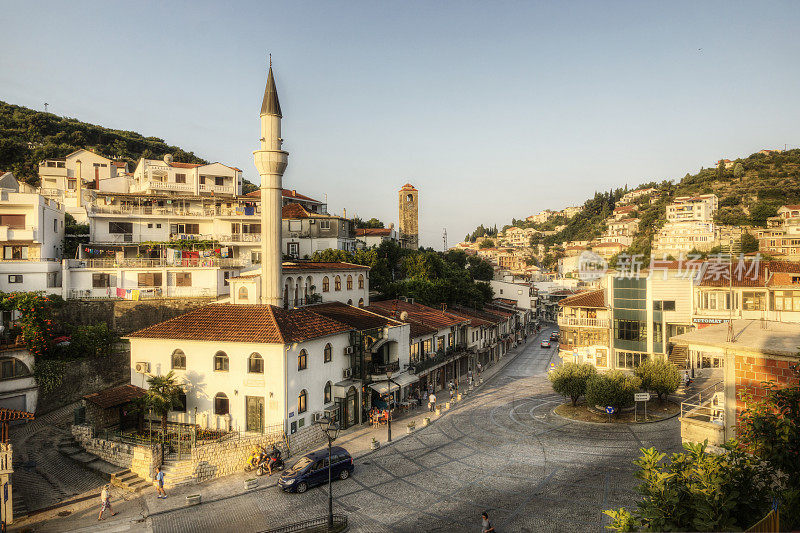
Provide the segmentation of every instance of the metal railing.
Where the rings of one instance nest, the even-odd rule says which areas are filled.
[[[772,509],[767,515],[758,522],[744,531],[747,533],[778,533],[782,531],[780,525],[780,518],[778,509]]]
[[[238,234],[220,235],[217,239],[221,242],[261,242],[261,233],[240,233]]]
[[[608,328],[610,320],[601,318],[583,318],[575,317],[559,316],[557,322],[559,326],[599,327],[604,328]]]
[[[234,258],[225,258],[209,257],[207,258],[184,258],[173,260],[158,258],[126,258],[118,260],[114,259],[72,259],[68,260],[68,268],[145,268],[180,267],[217,267],[230,268],[247,266],[246,260]]]
[[[396,361],[388,363],[371,363],[369,367],[369,373],[373,375],[380,375],[385,374],[388,372],[399,372],[399,361]]]
[[[278,527],[260,532],[263,533],[290,533],[304,531],[326,531],[328,522],[328,516],[323,516]],[[346,515],[333,514],[333,531],[344,531],[348,526],[348,520]]]
[[[707,422],[711,421],[724,424],[725,417],[724,400],[724,382],[720,381],[691,396],[681,403],[681,418],[690,418]]]

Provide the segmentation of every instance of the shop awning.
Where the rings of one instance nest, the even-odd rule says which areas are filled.
[[[382,395],[398,390],[400,387],[404,387],[419,380],[417,375],[406,373],[404,373],[392,378],[393,383],[387,383],[387,381],[380,381],[372,383],[369,386],[374,390]],[[390,384],[392,388],[388,388]]]

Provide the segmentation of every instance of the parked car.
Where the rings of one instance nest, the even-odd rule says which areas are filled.
[[[550,341],[545,339],[541,341],[541,347],[544,348],[549,348],[551,347],[551,343]]]
[[[553,341],[558,342],[559,338],[559,334],[557,331],[553,331],[550,336],[550,340]]]
[[[306,455],[301,458],[290,468],[282,473],[277,483],[279,487],[285,491],[302,493],[313,486],[328,482],[328,449],[323,449]],[[353,458],[343,447],[334,446],[331,450],[332,466],[331,478],[334,480],[339,479],[343,480],[348,478],[354,469]]]

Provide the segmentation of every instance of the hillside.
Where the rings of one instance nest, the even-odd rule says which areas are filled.
[[[80,148],[89,148],[106,157],[127,161],[131,170],[140,157],[159,159],[169,152],[177,162],[204,164],[208,162],[189,151],[170,145],[158,137],[145,137],[136,132],[111,129],[70,118],[34,110],[0,101],[0,171],[11,171],[20,179],[34,185],[38,184],[38,164],[42,159],[62,157]],[[256,189],[255,185],[244,179],[244,194]]]
[[[660,198],[651,205],[647,197],[641,198],[631,204],[637,206],[636,216],[641,219],[640,230],[628,252],[649,256],[652,238],[665,221],[666,206],[674,197],[713,193],[719,197],[719,209],[715,221],[720,224],[759,227],[765,227],[767,217],[775,216],[780,205],[800,203],[800,148],[782,152],[758,153],[736,160],[731,168],[712,168],[702,169],[695,174],[686,174],[682,179],[645,183],[636,188],[654,187],[659,190]],[[631,189],[617,189],[603,193],[597,193],[583,204],[584,209],[570,220],[555,218],[544,224],[529,223],[524,220],[513,220],[512,225],[522,227],[533,227],[540,230],[553,230],[559,225],[567,225],[556,234],[545,237],[544,242],[549,245],[575,240],[590,240],[600,236],[605,229],[604,221],[611,213],[624,193]]]

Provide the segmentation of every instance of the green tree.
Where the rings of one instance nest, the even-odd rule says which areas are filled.
[[[739,163],[738,160],[734,166],[733,173],[735,178],[737,179],[741,179],[744,175],[745,171],[743,166],[740,161]]]
[[[378,219],[374,217],[366,221],[363,220],[357,217],[352,220],[356,229],[370,229],[385,228],[384,223]]]
[[[641,381],[638,377],[623,372],[619,370],[612,370],[605,373],[593,375],[588,381],[585,394],[587,403],[592,406],[611,406],[615,408],[615,416],[619,416],[621,409],[632,405],[634,401],[634,394],[640,389]]]
[[[167,374],[162,376],[150,376],[147,380],[149,388],[143,399],[145,406],[152,409],[161,419],[161,423],[162,435],[166,435],[167,419],[169,411],[180,405],[179,395],[183,391],[183,387],[177,383],[173,370]]]
[[[568,362],[548,373],[548,378],[552,385],[553,390],[557,393],[570,398],[574,407],[577,403],[578,399],[586,393],[587,384],[588,380],[597,374],[596,368],[592,365],[588,363],[580,364]]]
[[[109,328],[104,321],[96,325],[79,326],[74,329],[71,336],[68,352],[72,357],[107,357],[113,354],[117,343],[119,342],[119,336]]]
[[[757,252],[759,249],[759,243],[758,239],[749,232],[745,232],[741,238],[741,249],[742,253],[748,253]]]
[[[467,269],[472,279],[478,281],[492,281],[494,274],[494,269],[491,263],[485,260],[475,256],[470,256],[468,259],[468,265]]]
[[[484,249],[489,248],[493,248],[495,245],[494,241],[491,239],[485,239],[480,243],[479,248]]]
[[[676,366],[669,361],[662,359],[650,359],[642,364],[634,370],[634,375],[638,377],[641,381],[641,388],[647,391],[652,391],[656,393],[661,402],[668,395],[676,391],[680,383],[680,374]]]

